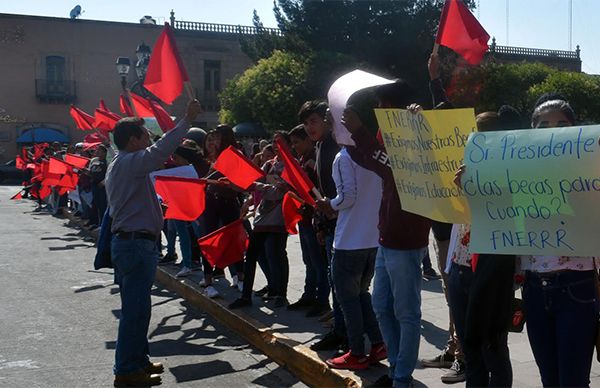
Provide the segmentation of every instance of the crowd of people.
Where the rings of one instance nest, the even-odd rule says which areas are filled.
[[[440,278],[449,308],[448,344],[438,357],[420,361],[424,367],[451,368],[441,378],[444,383],[466,382],[467,386],[511,386],[513,379],[508,343],[509,330],[519,330],[513,319],[515,285],[522,286],[528,336],[543,386],[588,387],[598,323],[597,261],[590,257],[513,256],[470,253],[469,246],[470,226],[440,223],[403,210],[392,172],[374,117],[373,106],[350,98],[341,120],[356,145],[337,144],[326,101],[306,101],[299,109],[297,126],[251,146],[247,156],[266,175],[245,190],[234,185],[212,165],[230,145],[244,150],[229,125],[219,125],[200,141],[185,138],[188,128],[200,110],[198,102],[191,102],[178,125],[153,144],[140,118],[121,119],[112,131],[117,153],[108,164],[106,145],[99,144],[93,152],[78,145],[66,152],[92,158],[88,166],[79,170],[77,189],[65,194],[54,188],[46,200],[53,211],[66,204],[95,226],[110,216],[112,236],[111,258],[121,290],[122,310],[116,352],[115,385],[132,382],[159,383],[163,366],[149,361],[147,335],[150,313],[150,290],[156,265],[180,265],[176,277],[185,277],[196,270],[202,270],[205,295],[212,299],[220,295],[212,280],[225,274],[205,260],[196,240],[242,217],[250,238],[243,260],[228,267],[240,297],[229,304],[230,309],[253,308],[257,297],[272,301],[272,307],[306,311],[307,318],[332,319],[332,330],[310,346],[314,351],[335,351],[325,362],[332,368],[360,370],[387,358],[390,372],[374,382],[375,386],[411,386],[418,359],[421,330],[421,280]],[[282,207],[283,197],[292,187],[281,177],[283,166],[277,142],[288,144],[321,195],[315,206],[303,205],[298,225],[302,259],[306,268],[302,297],[288,302],[289,263],[286,248],[288,237]],[[195,221],[163,220],[163,212],[148,174],[158,169],[191,165],[200,177],[208,178],[205,212]],[[558,92],[538,99],[530,119],[531,129],[576,125],[576,116],[568,102]],[[476,120],[479,132],[524,129],[523,113],[504,105],[497,110],[478,114]],[[421,109],[413,103],[415,94],[405,81],[400,80],[374,89],[378,108]],[[438,57],[433,54],[429,61],[430,85],[434,109],[453,109],[440,81]],[[428,251],[430,231],[434,236],[439,276],[432,266]],[[66,154],[54,144],[45,149],[39,160]],[[254,285],[257,263],[268,283],[256,291]],[[161,254],[161,232],[166,236],[166,253]],[[458,185],[465,170],[462,166],[455,177]],[[179,240],[180,262],[174,247]]]

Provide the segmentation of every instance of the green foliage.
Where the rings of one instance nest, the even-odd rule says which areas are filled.
[[[582,73],[566,72],[554,72],[547,77],[544,81],[530,87],[528,91],[528,97],[532,104],[541,94],[557,91],[561,93],[569,102],[580,120],[586,122],[596,123],[600,122],[600,81],[597,77]]]
[[[497,110],[499,106],[506,104],[513,106],[525,115],[529,113],[532,102],[528,92],[531,87],[542,82],[550,75],[559,71],[539,63],[498,64],[491,62],[478,67],[473,67],[461,72],[457,72],[452,76],[449,89],[449,94],[453,103],[459,106],[474,106],[478,112]]]
[[[267,130],[290,129],[297,123],[297,112],[300,105],[307,97],[305,82],[308,72],[308,65],[306,59],[293,54],[275,50],[269,58],[259,60],[257,64],[247,70],[241,75],[229,81],[219,96],[222,108],[219,121],[234,124],[242,122],[257,122],[262,124]]]
[[[581,121],[600,122],[600,80],[596,76],[580,73],[561,71],[539,63],[529,63],[507,64],[487,63],[478,67],[472,67],[455,72],[450,76],[447,89],[450,100],[457,106],[464,107],[475,107],[476,112],[495,111],[502,105],[507,104],[516,108],[521,112],[523,119],[527,122],[531,114],[534,103],[543,93],[559,92],[570,102]]]

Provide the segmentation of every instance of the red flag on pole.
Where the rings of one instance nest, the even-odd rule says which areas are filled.
[[[16,168],[21,170],[25,170],[26,168],[27,163],[23,159],[21,156],[17,156],[15,160],[16,165],[15,166]]]
[[[104,130],[108,132],[113,130],[115,125],[121,118],[120,116],[110,111],[97,108],[95,111],[95,119],[94,126],[99,129]]]
[[[165,23],[164,29],[156,42],[151,55],[143,86],[163,101],[169,105],[182,93],[185,82],[189,82],[189,77],[178,51],[173,33],[169,24]]]
[[[98,132],[94,132],[94,133],[89,134],[84,137],[84,143],[101,143],[105,141],[107,139],[99,133]]]
[[[70,170],[73,168],[68,164],[61,160],[52,157],[49,159],[48,172],[51,174],[56,174],[60,175],[65,174]]]
[[[219,268],[223,268],[243,260],[245,251],[248,245],[248,236],[243,224],[243,220],[239,219],[199,239],[198,242],[201,251],[211,265]]]
[[[100,99],[99,106],[98,108],[106,111],[110,111],[106,105],[103,99]]]
[[[16,194],[9,199],[12,200],[22,199],[22,190],[20,191]]]
[[[76,124],[76,127],[82,130],[93,130],[95,121],[94,117],[86,113],[73,105],[71,105],[70,112],[71,117],[72,117]]]
[[[67,153],[65,156],[65,162],[77,168],[82,169],[80,168],[85,168],[90,161],[90,159],[79,155],[76,155]]]
[[[163,132],[163,134],[174,128],[176,124],[175,123],[170,116],[158,102],[148,99],[153,115],[156,119],[158,124]]]
[[[473,65],[479,64],[488,48],[487,43],[490,37],[489,35],[462,1],[458,0],[446,0],[441,16],[435,43],[448,47],[460,55],[469,63]]]
[[[52,191],[48,184],[42,183],[42,185],[39,191],[38,195],[40,199],[43,199],[47,197],[51,194]]]
[[[47,143],[43,143],[39,144],[35,144],[34,147],[34,161],[44,155],[44,153],[45,149],[49,147],[49,144]]]
[[[229,147],[221,152],[214,164],[214,169],[220,172],[228,178],[232,183],[246,190],[254,181],[266,175],[263,171],[257,167],[237,149],[230,145]]]
[[[301,167],[298,162],[291,153],[288,147],[280,138],[276,137],[275,141],[278,148],[278,156],[284,164],[284,169],[281,175],[282,178],[293,187],[301,198],[309,204],[313,206],[316,205],[315,201],[310,193],[315,186],[306,173]]]
[[[165,219],[172,219],[184,221],[194,221],[204,212],[205,206],[205,194],[206,182],[202,180],[198,179],[168,176],[156,176],[155,187],[156,192],[162,199],[167,208],[165,215]]]
[[[119,99],[120,111],[128,117],[134,117],[135,115],[126,97],[122,94],[121,94]]]
[[[288,191],[283,197],[282,206],[282,210],[286,229],[289,234],[297,234],[298,232],[296,226],[303,218],[299,211],[303,204],[295,195]]]
[[[130,92],[132,102],[134,105],[137,112],[140,117],[153,117],[154,114],[151,105],[148,100],[134,93]]]

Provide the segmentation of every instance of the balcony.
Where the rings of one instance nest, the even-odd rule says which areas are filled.
[[[76,82],[68,80],[58,81],[43,79],[35,79],[36,97],[40,102],[57,103],[72,103],[76,101]]]

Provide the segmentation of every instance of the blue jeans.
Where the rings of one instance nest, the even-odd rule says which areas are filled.
[[[187,226],[187,222],[185,221],[168,219],[168,225],[169,231],[174,230],[179,238],[180,248],[182,256],[182,265],[188,268],[192,268],[192,259],[191,240]],[[174,246],[174,240],[173,243]]]
[[[341,337],[346,337],[347,333],[344,317],[336,296],[332,270],[334,233],[333,232],[325,235],[325,246],[328,266],[327,271],[332,297],[332,308],[334,320],[334,324],[333,329],[334,333]]]
[[[282,255],[285,256],[285,261],[287,264],[287,255],[286,250],[287,234],[281,233],[258,232],[252,231],[250,234],[249,244],[246,252],[245,261],[243,266],[244,274],[244,281],[242,295],[243,298],[250,300],[252,296],[252,290],[254,283],[257,263],[259,264],[267,280],[269,295],[286,296],[276,289],[276,282],[273,281],[270,262],[266,257]],[[289,278],[289,263],[287,269],[287,275]],[[286,282],[286,290],[287,288],[287,280]]]
[[[545,387],[555,386],[568,387],[587,387],[590,383],[590,373],[598,322],[598,294],[593,278],[593,271],[565,271],[547,274],[527,272],[523,292],[524,306],[527,316],[527,331],[531,347],[540,372],[542,383]]]
[[[144,239],[126,240],[120,239],[116,235],[112,238],[111,249],[112,261],[119,278],[121,309],[115,357],[114,373],[118,375],[127,374],[141,370],[149,364],[149,349],[147,336],[151,313],[151,290],[155,275],[158,259],[158,251],[156,242]]]
[[[167,253],[168,255],[172,255],[176,254],[176,250],[175,248],[177,233],[175,226],[173,222],[175,220],[165,220],[166,227],[165,236],[166,234],[167,244]]]
[[[377,248],[350,250],[335,250],[332,265],[333,278],[335,285],[337,299],[342,310],[347,329],[347,334],[350,351],[355,355],[365,355],[364,334],[367,334],[371,344],[382,343],[382,338],[373,309],[369,289],[374,273],[375,260]]]
[[[306,267],[304,290],[302,297],[304,299],[316,299],[317,303],[324,305],[329,303],[329,298],[330,288],[327,273],[327,260],[323,256],[314,229],[311,224],[305,225],[301,223],[298,226],[303,261]]]
[[[390,374],[394,381],[394,387],[410,386],[412,380],[412,374],[416,366],[420,341],[421,315],[421,263],[426,251],[427,247],[411,250],[397,250],[380,246],[376,256],[373,296],[373,306],[387,348],[388,358],[390,365]]]

